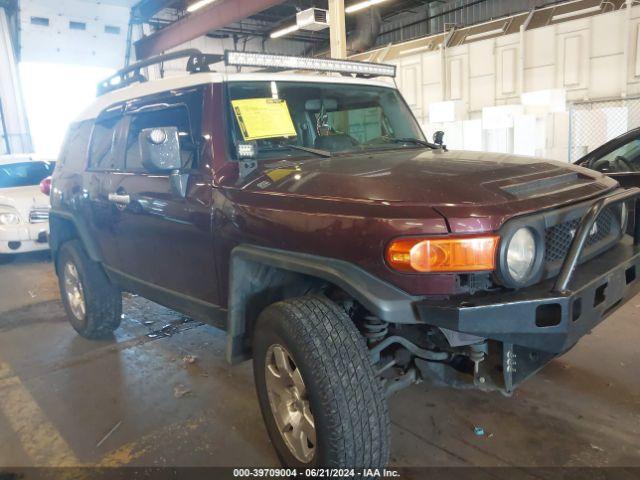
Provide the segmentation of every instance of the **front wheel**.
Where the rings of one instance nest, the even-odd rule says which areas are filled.
[[[389,420],[386,401],[379,379],[375,375],[364,340],[346,313],[324,296],[306,296],[273,304],[263,311],[257,322],[253,338],[254,375],[262,412],[269,435],[283,464],[288,467],[383,468],[386,464],[389,453]]]

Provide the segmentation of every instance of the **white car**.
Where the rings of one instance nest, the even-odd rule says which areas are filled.
[[[27,155],[0,156],[0,263],[10,260],[14,254],[30,252],[48,249],[50,199],[46,193],[48,179],[52,174],[55,166],[55,162]]]

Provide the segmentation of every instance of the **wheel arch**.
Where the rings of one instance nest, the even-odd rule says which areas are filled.
[[[49,240],[52,258],[54,265],[57,265],[57,259],[60,248],[64,243],[77,238],[82,244],[90,259],[96,262],[100,262],[101,258],[97,246],[89,234],[86,225],[71,214],[66,212],[52,211],[49,218],[49,225],[50,233]]]
[[[286,251],[251,245],[241,245],[234,248],[231,255],[230,267],[226,357],[230,363],[238,363],[251,358],[250,343],[254,323],[260,312],[270,304],[305,294],[328,285],[338,287],[359,302],[373,314],[384,320],[399,323],[419,323],[413,309],[413,302],[418,299],[377,278],[360,268],[346,261],[303,253]]]

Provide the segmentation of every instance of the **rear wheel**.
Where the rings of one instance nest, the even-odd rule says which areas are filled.
[[[57,266],[61,296],[70,323],[81,336],[91,339],[107,338],[120,324],[122,312],[122,301],[121,292],[111,283],[98,263],[92,261],[87,255],[79,241],[75,240],[63,244],[58,255]]]
[[[254,373],[261,409],[270,437],[283,464],[289,467],[310,467],[379,468],[387,463],[389,451],[389,421],[386,401],[379,381],[374,372],[364,340],[345,312],[327,298],[319,296],[306,296],[273,304],[263,311],[258,320],[253,338]]]

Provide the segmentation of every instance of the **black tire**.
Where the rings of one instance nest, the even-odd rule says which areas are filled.
[[[122,312],[122,296],[120,290],[111,283],[102,269],[101,265],[91,260],[86,253],[80,241],[72,240],[62,245],[57,258],[57,268],[61,298],[70,323],[81,336],[90,339],[108,338],[120,325]],[[84,299],[84,316],[74,313],[67,290],[65,279],[67,274],[66,267],[71,263],[76,269]]]
[[[288,467],[382,468],[387,464],[389,453],[389,418],[386,399],[379,380],[375,375],[364,340],[354,324],[342,309],[325,297],[312,295],[279,302],[267,307],[258,318],[253,337],[253,352],[254,374],[261,409],[270,438],[282,463]],[[267,383],[268,352],[280,345],[284,347],[301,375],[306,389],[306,394],[315,425],[316,442],[313,457],[304,462],[298,459],[285,442],[271,408]]]
[[[0,254],[0,265],[4,265],[10,263],[15,259],[15,255]]]

